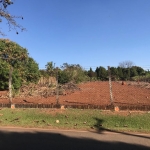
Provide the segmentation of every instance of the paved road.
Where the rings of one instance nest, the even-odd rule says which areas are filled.
[[[150,133],[149,135],[145,134],[119,133],[113,132],[102,132],[98,133],[86,131],[77,131],[57,130],[53,130],[35,129],[13,128],[5,128],[0,127],[0,150],[118,150],[116,149],[123,150],[150,150]]]

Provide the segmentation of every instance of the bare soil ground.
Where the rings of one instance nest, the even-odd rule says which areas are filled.
[[[76,86],[71,85],[69,88],[69,86],[63,87],[63,90],[61,90],[61,95],[59,95],[59,103],[61,104],[74,105],[72,104],[79,105],[87,104],[98,105],[109,105],[111,101],[110,100],[110,95],[109,82],[107,81],[95,81],[97,82],[92,82],[82,83]],[[122,85],[121,82],[114,82],[116,81],[112,82],[112,88],[113,102],[117,104],[118,105],[145,105],[150,106],[150,83],[140,82],[142,83],[132,82],[126,82],[125,85]],[[18,104],[24,104],[28,103],[35,104],[51,104],[51,103],[55,104],[56,102],[56,91],[51,89],[51,93],[50,91],[49,93],[47,89],[43,87],[39,87],[39,89],[36,85],[36,92],[34,91],[34,94],[33,94],[27,95],[25,94],[19,97],[13,98],[13,103]],[[0,91],[0,103],[4,104],[9,103],[8,96],[8,91]],[[42,94],[41,93],[42,92],[38,90],[44,89],[46,94],[46,96]],[[30,90],[32,89],[28,89],[26,90]],[[38,93],[40,94],[35,94],[36,93]]]

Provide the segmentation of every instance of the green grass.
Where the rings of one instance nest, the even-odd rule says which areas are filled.
[[[10,126],[38,128],[49,128],[70,129],[89,130],[93,129],[98,130],[102,130],[106,129],[107,130],[128,131],[145,132],[149,132],[150,134],[150,113],[146,112],[115,112],[111,111],[93,110],[89,110],[69,109],[65,110],[51,109],[1,109],[0,112],[0,126]],[[56,120],[59,120],[59,123],[56,123]]]

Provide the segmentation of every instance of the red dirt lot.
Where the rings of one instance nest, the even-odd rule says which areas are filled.
[[[110,100],[110,95],[109,82],[107,81],[95,81],[97,82],[92,82],[82,83],[77,86],[81,89],[79,90],[75,90],[72,92],[67,92],[63,95],[59,95],[59,103],[61,104],[74,105],[72,104],[79,105],[85,104],[100,105],[109,105],[111,101]],[[112,82],[112,88],[113,102],[118,105],[145,105],[150,106],[150,84],[148,83],[139,83],[139,84],[135,82],[128,82],[124,85],[121,84],[121,82],[114,82],[116,81]],[[51,103],[55,104],[56,102],[56,96],[53,96],[45,98],[40,96],[30,96],[26,97],[18,98],[13,98],[13,103],[18,104],[24,104],[28,103],[35,104],[51,104]],[[9,102],[8,98],[4,98],[4,96],[2,96],[6,94],[6,91],[0,91],[0,103],[4,104],[9,103]]]

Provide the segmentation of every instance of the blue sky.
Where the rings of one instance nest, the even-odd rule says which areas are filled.
[[[8,25],[4,22],[0,24],[0,29],[4,31],[8,36],[4,37],[9,39],[28,49],[30,56],[34,58],[39,65],[39,69],[44,69],[47,62],[52,61],[59,67],[66,62],[70,64],[79,64],[84,68],[88,70],[91,66],[94,70],[97,66],[118,66],[120,62],[129,60],[135,63],[135,65],[140,66],[146,69],[150,68],[150,0],[45,0],[44,2],[37,0],[15,0],[13,5],[8,8],[9,12],[14,15],[22,15],[25,19],[17,21],[28,30],[15,35],[15,31],[8,32]]]

